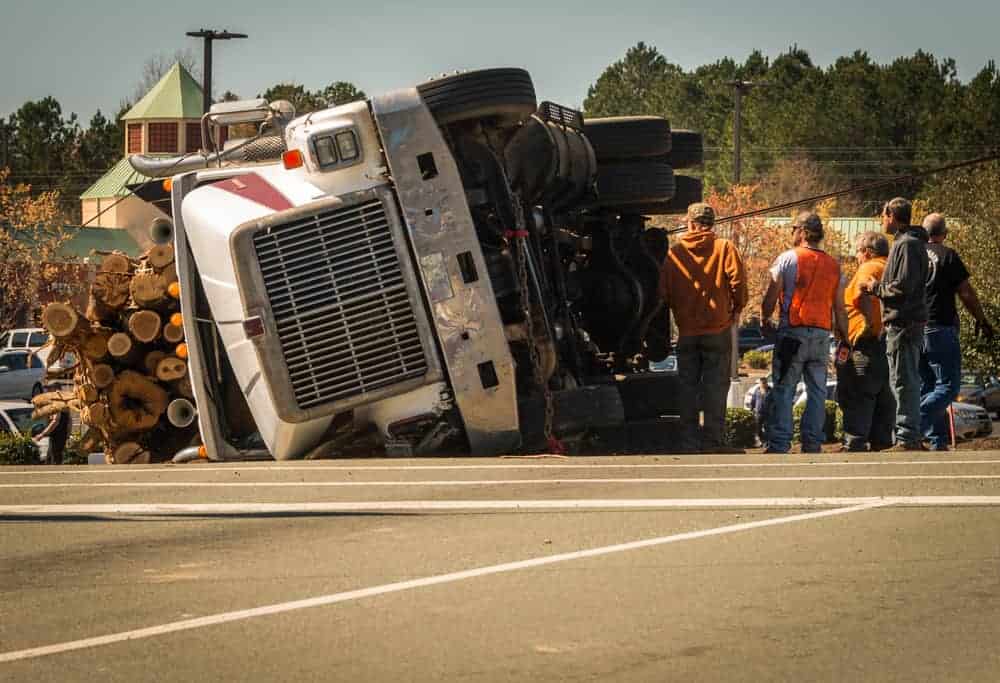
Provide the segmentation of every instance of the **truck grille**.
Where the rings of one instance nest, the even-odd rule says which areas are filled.
[[[299,219],[255,234],[254,245],[295,397],[301,409],[341,400],[424,375],[428,370],[417,326],[384,206],[379,199],[347,207],[339,207]]]

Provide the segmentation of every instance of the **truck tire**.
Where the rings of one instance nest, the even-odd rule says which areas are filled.
[[[701,165],[704,161],[703,137],[700,133],[686,130],[674,130],[671,135],[672,141],[669,156],[669,162],[676,169],[683,169]]]
[[[598,197],[595,206],[620,209],[632,209],[631,213],[644,213],[637,209],[643,206],[669,202],[675,191],[675,181],[672,166],[661,160],[642,160],[598,165],[597,185]]]
[[[685,214],[689,205],[703,201],[703,184],[701,179],[689,176],[675,175],[675,193],[673,198],[666,202],[651,202],[634,208],[634,212],[646,215],[656,215]]]
[[[665,118],[652,116],[636,116],[634,117],[617,117],[589,119],[585,121],[584,132],[592,145],[598,160],[621,160],[637,158],[663,156],[670,152],[672,139],[669,121]]]
[[[505,124],[513,124],[526,118],[536,111],[537,103],[532,79],[528,71],[518,68],[494,68],[445,76],[418,85],[417,90],[428,108],[441,126],[463,121],[494,118]]]

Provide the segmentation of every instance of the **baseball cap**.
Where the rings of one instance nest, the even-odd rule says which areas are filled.
[[[711,206],[705,203],[696,203],[688,206],[687,217],[688,219],[698,223],[711,226],[715,224],[715,211]]]

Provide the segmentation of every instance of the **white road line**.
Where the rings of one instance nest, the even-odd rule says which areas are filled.
[[[382,481],[378,480],[358,481],[268,481],[253,482],[241,481],[211,482],[106,482],[14,483],[0,484],[0,489],[64,489],[123,488],[365,488],[404,487],[449,487],[589,484],[593,485],[624,484],[736,483],[814,482],[871,481],[889,481],[1000,480],[1000,475],[877,475],[873,476],[795,476],[773,477],[686,477],[664,478],[595,478],[541,479],[455,480],[442,480]]]
[[[684,541],[857,512],[885,506],[886,502],[869,502],[864,504],[738,524],[596,548],[483,567],[316,597],[172,622],[155,626],[0,654],[0,664],[163,635],[171,633],[340,603],[376,596],[492,575],[653,547]]]
[[[572,511],[686,509],[821,508],[880,504],[909,507],[956,507],[960,506],[991,507],[1000,506],[1000,496],[878,496],[872,497],[677,498],[639,499],[454,500],[364,501],[285,503],[222,503],[70,504],[0,505],[0,518],[65,517],[116,517],[145,516],[158,517],[211,515],[216,516],[344,513],[502,511],[523,512],[537,510]]]
[[[917,460],[899,461],[873,460],[853,461],[790,462],[650,463],[596,464],[567,464],[551,463],[529,464],[437,465],[339,465],[335,466],[298,464],[253,466],[240,463],[226,465],[218,463],[154,467],[136,466],[75,467],[71,469],[58,469],[46,467],[27,469],[0,468],[0,476],[92,475],[119,475],[167,472],[178,474],[192,474],[208,472],[249,472],[342,471],[349,472],[372,471],[452,471],[475,470],[572,470],[687,469],[770,468],[811,467],[931,466],[950,465],[1000,465],[1000,459],[965,460]],[[743,459],[748,456],[733,456]]]

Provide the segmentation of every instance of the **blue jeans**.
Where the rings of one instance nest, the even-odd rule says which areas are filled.
[[[806,406],[801,422],[802,452],[819,452],[824,441],[826,387],[830,332],[824,329],[808,327],[791,327],[779,330],[773,357],[773,406],[771,416],[768,447],[771,452],[786,453],[790,450],[793,433],[793,405],[797,384],[804,378],[807,396]],[[800,343],[795,353],[787,357],[782,352],[782,343],[786,338]]]
[[[934,326],[928,325],[925,329],[925,336],[921,358],[920,371],[922,381],[920,410],[922,430],[934,449],[946,449],[950,441],[950,429],[946,410],[959,395],[961,383],[961,353],[959,339],[959,329],[955,326]]]
[[[913,449],[921,446],[923,438],[921,427],[921,387],[920,362],[924,341],[924,326],[918,323],[908,323],[903,325],[887,325],[886,335],[890,372],[890,385],[897,404],[896,427],[895,438],[897,443]]]

